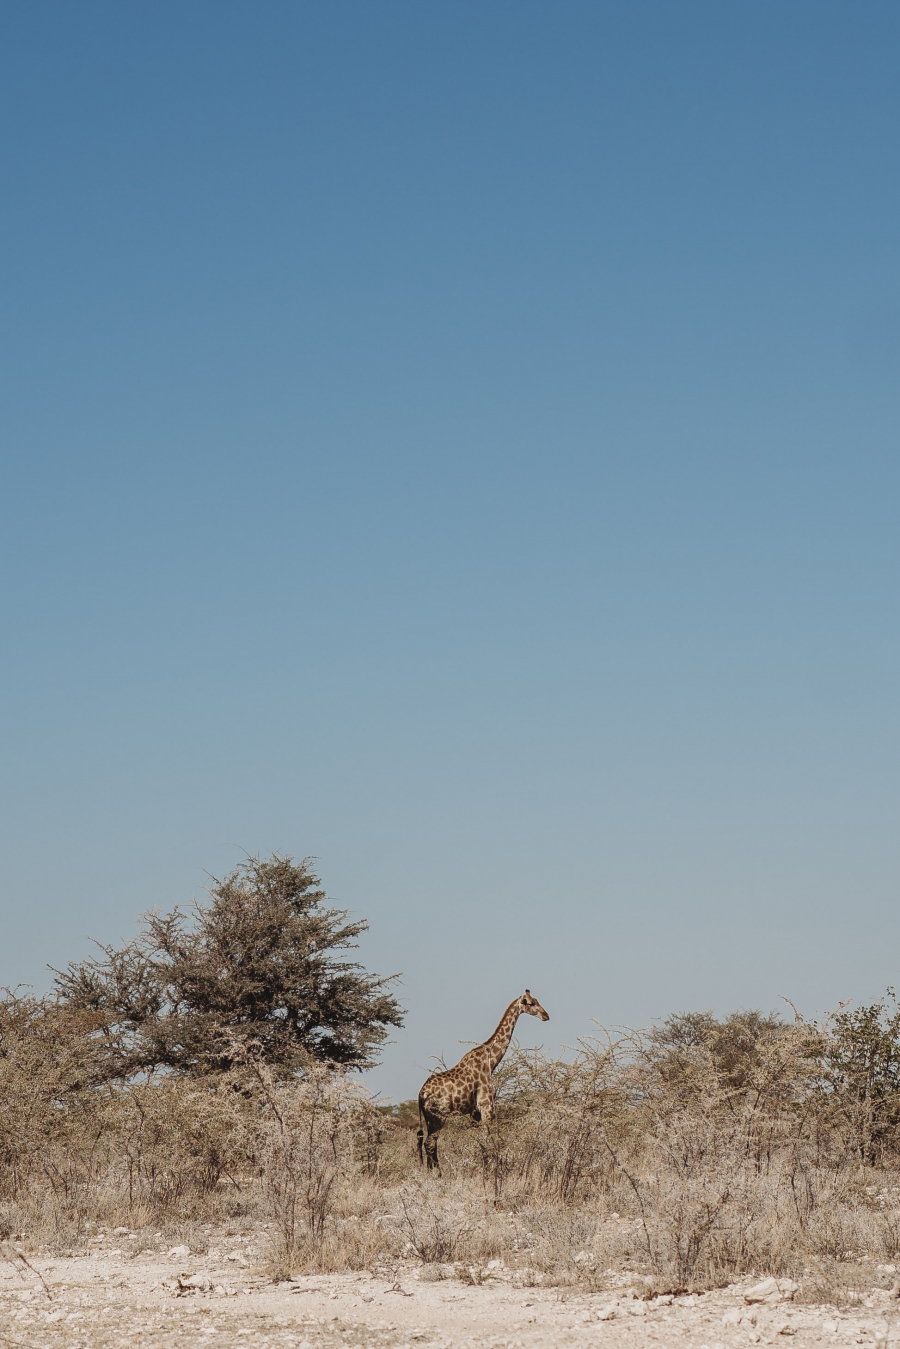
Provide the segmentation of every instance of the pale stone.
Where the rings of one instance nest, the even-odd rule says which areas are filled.
[[[791,1279],[781,1279],[777,1280],[773,1277],[768,1277],[744,1292],[743,1296],[746,1303],[750,1304],[754,1303],[775,1302],[792,1299],[800,1286]]]
[[[213,1287],[213,1283],[209,1275],[204,1273],[198,1273],[180,1281],[181,1287],[201,1291],[211,1291]]]
[[[777,1283],[772,1276],[747,1289],[743,1294],[745,1302],[749,1304],[762,1302],[771,1297],[779,1297],[779,1291]]]

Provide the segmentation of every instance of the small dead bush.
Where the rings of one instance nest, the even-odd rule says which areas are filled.
[[[419,1181],[399,1187],[398,1196],[401,1216],[400,1225],[408,1240],[409,1248],[422,1263],[429,1265],[451,1263],[462,1256],[466,1239],[473,1230],[472,1216],[465,1197],[461,1198],[458,1190],[454,1195],[453,1187],[439,1183],[440,1188]]]
[[[336,1206],[340,1181],[348,1182],[356,1170],[364,1171],[371,1164],[370,1147],[374,1109],[358,1086],[343,1073],[311,1063],[302,1078],[287,1082],[278,1079],[267,1065],[250,1057],[247,1064],[260,1090],[259,1158],[263,1183],[278,1235],[273,1257],[276,1273],[288,1278],[296,1267],[313,1268],[321,1265],[328,1222]],[[357,1162],[360,1141],[364,1158],[362,1163]]]

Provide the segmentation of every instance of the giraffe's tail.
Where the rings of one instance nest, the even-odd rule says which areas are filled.
[[[424,1133],[423,1100],[420,1094],[418,1099],[419,1121],[419,1127],[417,1133],[417,1146],[418,1156],[420,1164],[424,1164],[424,1153],[423,1149]]]

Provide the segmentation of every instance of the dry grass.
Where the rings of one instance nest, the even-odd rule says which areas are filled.
[[[797,1277],[806,1300],[837,1301],[852,1287],[892,1282],[884,1266],[900,1261],[900,1176],[890,1130],[881,1126],[879,1156],[863,1155],[854,1104],[823,1076],[828,1030],[751,1017],[722,1023],[676,1018],[661,1032],[592,1039],[570,1063],[512,1052],[499,1073],[500,1110],[489,1129],[454,1120],[442,1132],[442,1176],[419,1170],[409,1114],[380,1110],[348,1076],[316,1067],[287,1085],[249,1058],[238,1072],[206,1081],[172,1079],[115,1087],[99,1080],[97,1027],[32,999],[8,997],[0,1014],[0,1237],[60,1251],[89,1243],[101,1229],[126,1228],[132,1245],[181,1243],[202,1251],[215,1229],[264,1231],[273,1278],[303,1271],[394,1269],[414,1258],[434,1276],[480,1282],[490,1261],[502,1261],[520,1282],[599,1286],[629,1270],[645,1292],[711,1287],[753,1274]],[[865,1139],[874,1137],[868,1106]]]

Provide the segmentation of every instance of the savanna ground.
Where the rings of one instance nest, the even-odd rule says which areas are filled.
[[[97,1028],[68,1008],[10,995],[0,1025],[0,1235],[0,1346],[172,1345],[214,1339],[219,1345],[638,1344],[741,1347],[758,1343],[891,1343],[895,1335],[900,1247],[900,1181],[897,1013],[890,999],[819,1026],[748,1013],[718,1021],[706,1015],[676,1017],[653,1031],[587,1040],[571,1062],[512,1051],[498,1072],[499,1118],[488,1128],[456,1120],[441,1134],[442,1176],[417,1166],[413,1107],[379,1108],[347,1073],[312,1063],[285,1080],[247,1049],[221,1074],[114,1083],[92,1078]]]

